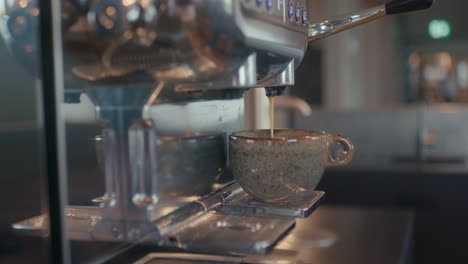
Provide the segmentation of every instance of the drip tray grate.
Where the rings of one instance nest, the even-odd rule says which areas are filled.
[[[233,200],[226,203],[221,209],[221,211],[232,213],[236,212],[242,214],[248,213],[258,215],[268,215],[287,216],[299,218],[305,218],[311,215],[318,207],[326,192],[319,191],[315,191],[310,199],[296,203],[279,203],[271,204],[260,202],[245,193]]]

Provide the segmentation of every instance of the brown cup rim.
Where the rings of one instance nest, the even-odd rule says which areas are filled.
[[[283,136],[273,137],[274,138],[269,137],[270,129],[258,129],[254,130],[245,130],[233,132],[230,136],[230,139],[255,140],[253,141],[286,141],[293,140],[318,139],[324,136],[329,135],[329,133],[322,131],[315,130],[295,129],[274,129],[274,133],[287,131],[303,133],[309,134],[310,135],[292,136],[286,136],[288,137]],[[256,136],[238,135],[241,133],[265,133],[269,136]]]
[[[224,132],[202,132],[200,133],[190,133],[186,135],[158,135],[158,136],[159,141],[166,143],[171,142],[186,141],[203,139],[207,140],[215,138],[226,137],[226,133]]]

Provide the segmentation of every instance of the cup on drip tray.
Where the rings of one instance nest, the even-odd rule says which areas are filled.
[[[261,130],[241,131],[233,133],[229,138],[230,150],[230,162],[233,174],[244,190],[257,200],[270,203],[287,202],[299,202],[312,197],[314,190],[320,181],[326,167],[343,166],[349,163],[353,159],[354,147],[352,143],[347,137],[337,134],[332,134],[320,131],[285,129],[274,130],[274,137],[270,137],[270,130]]]

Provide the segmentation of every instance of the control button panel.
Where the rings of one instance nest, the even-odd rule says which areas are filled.
[[[292,26],[298,26],[302,29],[309,25],[308,16],[308,9],[307,0],[242,0],[242,8],[248,11],[248,13],[260,19],[280,24]]]
[[[295,11],[295,7],[293,1],[289,1],[288,6],[288,12],[289,18],[291,21],[294,17]]]
[[[273,7],[273,0],[266,0],[266,6],[267,10],[271,10]]]
[[[303,7],[302,10],[302,23],[304,24],[308,24],[308,11],[306,7]]]

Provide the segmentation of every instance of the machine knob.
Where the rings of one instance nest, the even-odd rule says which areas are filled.
[[[147,46],[151,45],[157,36],[156,32],[156,28],[158,16],[158,11],[155,4],[153,1],[141,1],[134,5],[127,10],[126,14],[126,18],[128,22],[130,27],[134,30],[136,40],[142,45]]]
[[[151,45],[156,36],[156,27],[158,16],[158,12],[155,1],[136,1],[130,5],[124,5],[122,1],[103,0],[105,1],[97,1],[90,11],[88,17],[90,21],[90,24],[94,25],[95,30],[98,37],[103,38],[115,37],[127,32],[131,32],[134,39],[145,45]]]
[[[90,9],[88,17],[90,24],[94,25],[97,35],[104,38],[113,36],[121,34],[125,29],[126,24],[123,13],[124,9],[120,1],[105,0],[103,1],[99,1]]]
[[[295,11],[294,9],[294,5],[291,0],[288,5],[288,14],[290,19],[293,19]]]
[[[33,24],[31,15],[25,10],[17,10],[10,14],[10,16],[7,22],[7,26],[10,33],[16,40],[23,43],[30,42],[33,35],[33,30],[32,26]]]
[[[126,14],[126,18],[129,23],[134,26],[154,26],[156,22],[158,13],[155,5],[153,4],[147,4],[143,5],[139,4],[136,4],[131,7],[128,10]]]
[[[298,21],[298,23],[301,19],[302,15],[302,11],[300,6],[298,2],[296,5],[296,9],[295,13],[296,21]]]
[[[4,18],[7,18],[6,23],[7,28],[13,39],[24,45],[31,45],[35,44],[34,40],[36,28],[38,24],[39,9],[37,7],[37,2],[33,1],[28,1],[24,4],[20,4],[17,2],[13,2],[5,7],[6,11]]]
[[[303,24],[307,24],[308,22],[308,12],[306,7],[303,7],[302,12],[302,20]]]
[[[3,30],[0,30],[1,36],[12,55],[16,57],[19,60],[26,70],[35,75],[39,72],[37,68],[37,34],[39,22],[38,20],[39,10],[37,7],[39,1],[7,1],[3,0],[3,7],[0,3],[0,23]]]

